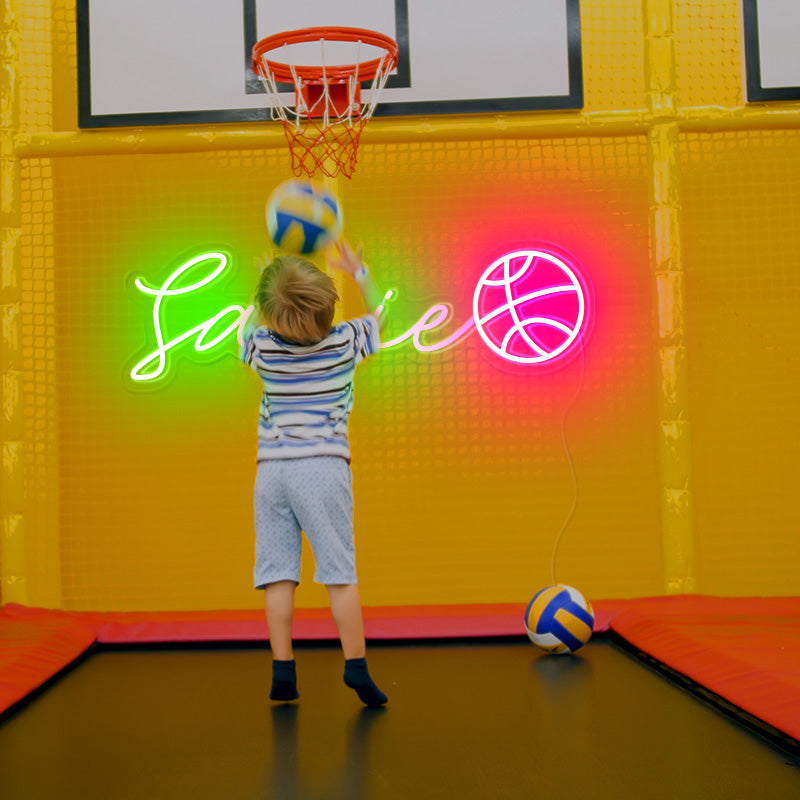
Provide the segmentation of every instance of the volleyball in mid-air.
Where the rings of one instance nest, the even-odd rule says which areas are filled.
[[[341,232],[343,223],[342,209],[336,197],[322,183],[308,179],[290,179],[277,186],[269,197],[266,208],[266,223],[270,236],[277,246],[289,253],[308,255],[324,248],[337,238]]]
[[[593,609],[578,590],[566,585],[553,585],[543,589],[533,596],[525,610],[524,623],[528,637],[535,645],[551,654],[566,654],[573,653],[589,641],[592,632],[594,620]]]

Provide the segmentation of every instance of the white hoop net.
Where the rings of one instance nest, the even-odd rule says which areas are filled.
[[[292,155],[293,174],[311,176],[318,171],[331,178],[341,174],[351,178],[356,164],[359,138],[364,125],[371,117],[394,64],[393,59],[384,49],[358,42],[327,41],[322,37],[317,43],[287,44],[260,56],[256,71],[269,98],[271,118],[282,122]],[[292,95],[281,88],[270,66],[270,61],[287,66],[291,72],[294,88],[294,105],[290,102]],[[358,71],[365,60],[377,56],[365,54],[367,50],[380,51],[377,69],[368,86],[362,87]],[[320,78],[312,81],[298,73],[299,64],[308,64],[309,48],[318,48],[312,58],[320,65]],[[346,77],[330,78],[328,72],[339,69],[342,63],[354,65],[354,71]],[[326,62],[326,49],[343,53],[342,46],[351,46],[347,57]],[[362,102],[362,90],[366,97]]]

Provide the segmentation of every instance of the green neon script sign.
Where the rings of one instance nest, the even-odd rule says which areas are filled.
[[[252,304],[246,307],[236,304],[225,307],[210,318],[170,340],[165,339],[163,328],[163,314],[167,299],[190,294],[199,290],[216,280],[228,265],[228,257],[222,252],[207,252],[190,259],[173,272],[160,287],[151,287],[137,277],[134,284],[138,290],[155,298],[153,303],[152,322],[156,340],[156,349],[147,355],[132,368],[130,376],[134,382],[148,382],[164,377],[167,371],[167,354],[178,345],[194,337],[194,349],[198,352],[205,352],[220,344],[236,330],[241,341],[244,328],[254,308]],[[176,286],[182,276],[199,265],[208,264],[212,269],[201,279],[184,286]],[[231,321],[212,337],[211,333],[224,321],[233,317]]]

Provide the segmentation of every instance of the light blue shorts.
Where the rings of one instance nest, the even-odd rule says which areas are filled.
[[[353,501],[350,466],[342,457],[322,456],[291,459],[267,460],[258,463],[255,487],[255,530],[256,534],[254,584],[257,589],[263,589],[267,584],[284,580],[300,581],[301,547],[301,531],[305,532],[313,551],[316,567],[314,581],[328,585],[356,583],[353,523]]]

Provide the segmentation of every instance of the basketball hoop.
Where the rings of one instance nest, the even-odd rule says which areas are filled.
[[[397,63],[398,51],[396,42],[384,34],[363,29],[339,27],[314,27],[275,34],[258,41],[252,50],[252,67],[261,80],[270,99],[272,120],[281,120],[292,154],[292,170],[297,175],[312,175],[318,170],[330,178],[340,174],[351,177],[356,164],[358,142],[362,129],[373,113],[382,89]],[[279,92],[279,82],[294,86],[294,107],[287,103],[285,94]],[[368,82],[368,98],[362,103],[361,97],[362,83]],[[298,63],[299,59],[316,59],[317,64]]]

